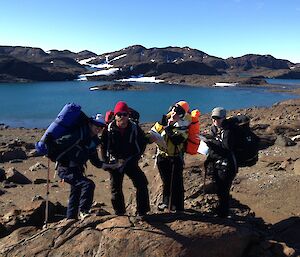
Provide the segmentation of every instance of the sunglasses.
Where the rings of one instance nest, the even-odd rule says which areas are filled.
[[[121,117],[123,116],[126,117],[128,116],[128,113],[126,112],[119,112],[115,114],[118,116]]]
[[[185,113],[184,109],[180,106],[173,106],[173,110],[178,116],[182,118],[183,116],[184,118]]]
[[[215,120],[219,120],[223,118],[217,116],[213,116],[212,119]]]

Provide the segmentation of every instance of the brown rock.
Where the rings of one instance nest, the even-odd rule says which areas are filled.
[[[115,218],[114,218],[103,223],[98,225],[96,228],[97,229],[101,231],[106,229],[117,228],[115,227],[122,228],[128,228],[132,226],[128,217],[129,216],[120,216]]]
[[[5,173],[6,177],[6,181],[7,180],[14,183],[19,184],[31,184],[32,182],[25,176],[18,171],[13,167],[11,168],[9,168]]]
[[[6,230],[10,233],[15,230],[23,226],[33,225],[36,226],[40,226],[44,224],[45,216],[45,205],[46,207],[45,201],[37,201],[33,202],[30,202],[27,206],[27,208],[22,210],[20,209],[13,209],[2,217],[0,221],[5,226]],[[49,207],[48,212],[49,216],[49,220],[53,219],[55,207],[53,203],[49,202]]]
[[[37,171],[43,169],[43,170],[48,168],[43,164],[39,162],[37,162],[37,163],[29,168],[30,171]]]
[[[18,159],[27,159],[27,154],[26,156],[25,150],[24,152],[21,148],[17,148],[12,150],[2,151],[0,154],[0,161],[3,162],[7,162],[11,160]]]
[[[283,135],[278,135],[276,140],[275,143],[277,145],[285,147],[288,146],[293,146],[297,144],[294,141],[287,137]]]
[[[294,164],[294,172],[296,175],[300,175],[300,159],[297,159]]]
[[[5,172],[4,170],[0,168],[0,182],[1,182],[6,179]]]
[[[229,256],[233,257],[242,256],[244,251],[253,239],[253,234],[247,228],[232,226],[228,224],[224,225],[219,225],[207,222],[202,222],[198,220],[194,220],[190,217],[187,217],[182,220],[176,220],[172,222],[168,222],[164,223],[160,222],[155,223],[150,221],[151,225],[148,225],[146,230],[139,226],[134,229],[122,229],[114,228],[102,231],[101,250],[99,247],[99,256],[130,256],[134,257],[141,256],[166,256],[170,257],[177,256],[208,256],[212,257]]]

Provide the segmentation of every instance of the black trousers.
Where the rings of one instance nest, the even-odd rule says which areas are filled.
[[[234,177],[235,179],[236,171],[237,173],[236,168],[232,165],[227,168],[229,169],[221,169],[217,168],[214,164],[213,171],[213,177],[216,183],[217,187],[217,194],[219,202],[217,209],[217,213],[219,217],[227,217],[229,213],[230,195],[230,190]]]
[[[150,209],[148,188],[147,187],[148,183],[147,179],[145,175],[140,168],[137,163],[132,163],[134,164],[127,165],[122,171],[116,170],[110,172],[111,194],[112,196],[111,201],[116,215],[122,215],[126,213],[126,209],[122,187],[124,177],[124,173],[132,180],[133,184],[136,189],[136,195],[137,213],[140,215],[145,215]]]
[[[176,210],[183,211],[184,209],[184,195],[183,172],[183,161],[180,156],[176,157],[165,157],[158,154],[157,160],[157,164],[160,175],[162,180],[163,186],[163,203],[167,205],[167,206],[171,206],[172,210]]]

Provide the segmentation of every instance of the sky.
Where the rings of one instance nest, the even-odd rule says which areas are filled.
[[[137,44],[147,47],[145,48],[175,46],[182,47],[186,46],[200,50],[208,54],[224,58],[241,56],[245,54],[271,54],[276,58],[287,59],[293,62],[300,62],[300,0],[153,0],[149,1],[141,0],[19,0],[0,0],[1,11],[0,20],[0,45],[23,46],[39,47],[46,51],[52,49],[63,50],[67,49],[76,52],[87,50],[100,54],[119,50],[126,47]]]

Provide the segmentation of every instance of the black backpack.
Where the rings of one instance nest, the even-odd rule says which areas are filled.
[[[129,116],[130,120],[136,123],[137,124],[139,124],[140,115],[139,112],[130,107],[129,108]]]
[[[234,131],[235,139],[235,147],[234,151],[237,162],[238,167],[244,167],[248,166],[248,167],[252,166],[256,164],[258,160],[259,142],[259,137],[252,132],[250,126],[250,118],[245,115],[238,115],[228,118],[228,119],[233,126],[232,127]]]

